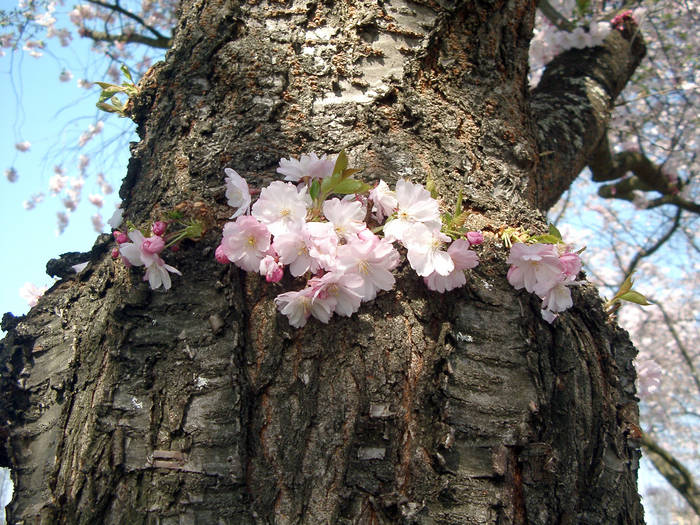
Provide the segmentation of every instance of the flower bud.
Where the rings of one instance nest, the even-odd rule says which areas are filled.
[[[475,231],[469,231],[471,232],[467,232],[466,237],[470,245],[477,245],[482,244],[484,240],[483,235],[481,232]]]
[[[578,254],[574,252],[568,252],[563,254],[559,257],[564,273],[568,277],[574,277],[580,272],[581,268],[581,263],[580,258]]]
[[[267,255],[260,262],[260,273],[265,276],[267,282],[278,282],[282,279],[283,275],[283,267],[276,261],[274,257]]]
[[[121,244],[129,241],[127,234],[123,232],[116,230],[113,233],[115,240],[118,244]]]
[[[224,246],[220,245],[216,248],[215,253],[215,257],[217,261],[218,262],[222,264],[227,264],[231,263],[231,262],[224,252],[222,247]]]
[[[112,249],[111,254],[112,259],[117,259],[120,255],[119,249],[116,247]]]
[[[153,234],[157,236],[161,236],[166,232],[167,228],[167,223],[162,221],[156,221],[152,226],[152,230]]]
[[[159,253],[163,250],[165,246],[165,242],[160,236],[154,235],[154,236],[147,238],[143,241],[142,248],[143,252],[151,255],[155,255]]]

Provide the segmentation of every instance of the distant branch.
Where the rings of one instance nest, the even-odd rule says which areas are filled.
[[[642,445],[647,456],[661,475],[681,494],[698,516],[700,516],[700,488],[695,482],[690,472],[682,464],[645,432],[642,436]]]
[[[690,353],[680,338],[678,333],[675,328],[675,324],[664,308],[658,301],[654,301],[654,304],[661,310],[666,325],[674,340],[684,360],[690,371],[692,377],[698,390],[700,394],[700,377],[691,357]]]
[[[548,0],[539,0],[537,7],[540,11],[557,29],[565,31],[571,31],[575,29],[575,25],[561,14],[550,4]]]
[[[591,156],[588,163],[593,175],[593,180],[597,182],[617,181],[611,184],[602,185],[597,192],[602,198],[612,198],[631,201],[635,199],[635,191],[655,191],[663,195],[644,204],[646,208],[653,208],[668,204],[674,205],[681,209],[700,214],[700,204],[687,200],[680,195],[679,181],[674,182],[664,173],[663,168],[653,162],[641,152],[635,151],[625,151],[612,155],[606,135],[604,136]],[[628,172],[633,175],[626,176]]]
[[[531,104],[537,126],[537,135],[539,150],[550,154],[541,156],[536,179],[536,194],[537,206],[543,210],[549,209],[569,187],[585,166],[606,132],[615,100],[630,78],[647,51],[642,37],[633,21],[625,20],[623,29],[613,29],[600,46],[581,49],[572,49],[560,55],[549,63],[537,87],[532,91]]]
[[[171,44],[170,39],[163,37],[162,39],[149,37],[136,33],[113,35],[106,32],[82,28],[80,31],[80,35],[96,41],[115,42],[134,43],[143,44],[154,48],[169,49]]]
[[[89,3],[117,12],[135,21],[153,34],[156,40],[160,41],[165,40],[170,40],[170,39],[145,22],[141,17],[125,9],[117,4],[112,4],[98,0],[88,0]]]
[[[641,260],[653,254],[665,244],[679,228],[682,210],[678,209],[673,221],[671,225],[667,231],[652,244],[644,247],[639,250],[632,259],[624,272],[624,277],[625,279],[633,273]]]

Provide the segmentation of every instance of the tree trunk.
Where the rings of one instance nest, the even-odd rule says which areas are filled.
[[[126,218],[141,226],[182,202],[209,210],[223,222],[231,213],[223,193],[223,167],[232,167],[258,188],[273,180],[279,158],[306,152],[335,153],[344,148],[365,181],[433,178],[447,203],[462,188],[472,227],[486,232],[479,267],[469,273],[467,287],[443,295],[432,292],[404,264],[394,291],[381,293],[350,319],[334,317],[327,326],[313,320],[302,329],[293,329],[272,302],[282,287],[213,260],[221,232],[214,231],[166,258],[183,273],[168,292],[151,291],[139,273],[111,260],[109,238],[98,239],[87,271],[57,283],[25,318],[4,317],[2,417],[5,422],[0,460],[12,467],[16,490],[9,512],[11,523],[200,524],[292,523],[643,524],[636,484],[639,439],[632,359],[636,353],[625,333],[607,321],[596,291],[588,285],[574,289],[574,307],[550,326],[540,318],[538,298],[515,290],[506,282],[506,254],[495,234],[505,226],[544,227],[538,208],[556,199],[553,172],[541,159],[572,130],[544,133],[540,121],[547,99],[533,109],[527,87],[527,54],[536,4],[525,0],[469,2],[362,1],[304,2],[202,0],[183,4],[172,50],[140,83],[140,94],[132,102],[139,135],[121,192]],[[593,62],[622,60],[628,67],[606,69],[604,74],[629,76],[638,59],[627,35],[617,32],[610,37],[616,47],[587,50]],[[579,149],[593,148],[603,132],[587,130]],[[609,106],[616,92],[593,102]],[[300,288],[285,278],[284,289]]]

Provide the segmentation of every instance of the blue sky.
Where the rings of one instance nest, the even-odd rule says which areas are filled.
[[[114,188],[114,192],[106,198],[101,213],[105,222],[113,213],[121,180],[125,173],[129,156],[128,141],[136,139],[133,123],[96,110],[95,105],[99,92],[96,88],[88,90],[77,87],[77,79],[104,80],[91,64],[97,56],[86,41],[76,40],[66,49],[51,40],[43,57],[37,59],[21,52],[13,54],[7,50],[5,56],[0,58],[0,99],[5,110],[0,121],[0,216],[0,227],[4,233],[4,249],[0,251],[0,312],[24,313],[29,309],[26,301],[19,296],[19,289],[26,281],[41,286],[50,286],[55,281],[45,274],[45,264],[51,258],[68,251],[88,251],[97,236],[89,218],[99,210],[87,200],[88,195],[99,192],[95,175],[101,171]],[[91,158],[80,204],[63,235],[57,235],[56,213],[65,209],[59,198],[49,195],[48,186],[55,165],[61,165],[68,177],[78,177],[77,159],[82,152]],[[93,124],[99,119],[104,121],[104,131],[81,149],[77,147],[77,139],[89,124]],[[44,200],[34,210],[25,210],[22,203],[37,191],[45,194]],[[4,175],[5,169],[15,167],[19,177],[16,183],[9,183]],[[27,140],[33,144],[28,152],[18,152],[14,144]],[[62,83],[58,77],[65,68],[74,74],[72,81]],[[114,135],[120,137],[112,143]]]

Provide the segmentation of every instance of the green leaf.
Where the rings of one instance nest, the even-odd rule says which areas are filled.
[[[333,171],[333,176],[335,177],[337,175],[342,178],[342,174],[346,169],[348,165],[348,160],[346,155],[344,151],[341,151],[338,155]]]
[[[558,241],[562,241],[562,236],[561,234],[554,224],[549,224],[549,235],[550,235],[558,239]]]
[[[333,192],[340,194],[348,194],[363,193],[369,191],[371,188],[371,186],[356,179],[349,178],[341,181],[333,188]]]
[[[562,238],[549,234],[540,235],[534,236],[530,239],[538,243],[552,244],[556,244],[560,242]]]
[[[103,82],[95,82],[93,83],[97,85],[103,89],[116,88],[121,91],[121,87],[114,84]]]
[[[645,296],[642,295],[642,294],[632,290],[631,290],[618,296],[618,299],[627,301],[635,303],[641,305],[649,305],[652,303],[649,303]]]
[[[453,225],[458,228],[459,228],[463,227],[470,213],[466,211],[462,211],[459,215],[456,215],[453,221]]]
[[[122,64],[120,68],[122,72],[125,76],[132,84],[134,83],[131,75],[129,69],[125,66],[127,65]]]
[[[309,193],[312,199],[316,201],[316,199],[320,193],[321,187],[321,185],[318,179],[314,179],[311,184],[310,188],[309,189]]]
[[[461,188],[458,193],[458,194],[455,207],[455,216],[459,216],[462,214],[462,210],[463,196]]]
[[[122,111],[114,106],[107,104],[103,102],[98,102],[96,105],[100,110],[111,113],[119,113]]]
[[[633,284],[632,275],[634,274],[630,274],[624,281],[616,295],[616,296],[620,297],[619,296],[628,292],[631,290]]]
[[[326,196],[333,192],[335,186],[342,180],[342,176],[339,174],[333,174],[330,178],[326,178],[322,180],[320,188],[323,195]]]

